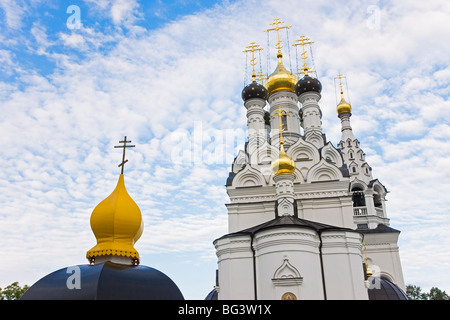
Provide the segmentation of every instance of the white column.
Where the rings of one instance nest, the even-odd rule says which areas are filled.
[[[287,127],[283,133],[284,146],[286,150],[300,138],[301,134],[301,128],[298,114],[299,112],[297,95],[295,93],[287,91],[279,91],[271,94],[269,98],[271,121],[271,128],[272,133],[271,144],[279,148],[279,118],[275,115],[279,108],[286,113],[287,117],[286,116]]]
[[[264,107],[266,103],[264,99],[254,98],[246,101],[244,105],[247,110],[247,125],[248,139],[249,141],[248,146],[249,150],[247,150],[249,154],[252,154],[259,146],[263,144],[267,137],[267,134],[265,126],[264,113]]]
[[[291,174],[281,174],[273,178],[276,184],[276,197],[278,205],[277,210],[278,208],[278,216],[282,216],[286,215],[295,216],[294,203],[295,199],[294,198],[294,183],[295,176]]]
[[[341,140],[345,142],[350,138],[352,142],[355,140],[355,136],[354,136],[350,122],[351,113],[343,113],[338,115],[338,116],[341,120],[341,131],[342,135]]]
[[[302,105],[303,117],[303,125],[305,136],[305,140],[311,142],[318,148],[324,147],[324,143],[322,135],[321,118],[321,114],[320,107],[318,103],[321,97],[319,93],[312,91],[301,94],[299,97],[299,100]]]

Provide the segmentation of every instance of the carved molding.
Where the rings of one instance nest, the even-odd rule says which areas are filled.
[[[289,261],[288,257],[284,256],[283,262],[279,268],[275,272],[272,281],[275,286],[284,286],[301,285],[303,282],[303,278],[300,273]]]

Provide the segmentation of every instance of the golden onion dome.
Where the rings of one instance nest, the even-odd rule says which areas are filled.
[[[347,113],[351,113],[352,109],[350,104],[345,100],[342,94],[341,95],[341,100],[339,104],[337,106],[337,113],[340,114]]]
[[[283,143],[281,143],[280,146],[280,154],[278,158],[273,163],[272,161],[271,169],[275,176],[277,176],[281,174],[293,174],[295,170],[296,166],[294,161],[286,154],[284,150]]]
[[[269,97],[273,93],[280,91],[288,91],[295,92],[295,88],[298,81],[298,78],[284,67],[282,60],[282,56],[280,52],[277,57],[278,57],[278,64],[275,70],[268,78],[265,84],[266,89]]]
[[[123,174],[121,174],[116,187],[110,195],[96,206],[91,215],[90,222],[92,230],[97,240],[97,245],[92,248],[87,252],[86,256],[89,261],[95,260],[95,257],[112,255],[128,257],[135,263],[139,263],[139,255],[134,245],[143,233],[143,224],[141,212],[138,206],[129,195],[125,187]]]

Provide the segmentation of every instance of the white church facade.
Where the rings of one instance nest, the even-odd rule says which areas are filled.
[[[213,293],[215,299],[299,299],[403,299],[405,287],[397,242],[400,231],[389,227],[385,200],[387,191],[383,184],[372,176],[372,169],[366,161],[364,152],[353,133],[350,121],[352,107],[345,101],[340,74],[341,100],[337,106],[337,113],[341,123],[342,138],[336,147],[328,141],[322,129],[320,101],[322,86],[319,80],[309,75],[312,71],[307,67],[305,46],[309,39],[302,36],[298,43],[303,46],[303,73],[300,79],[284,67],[279,30],[285,27],[279,19],[275,19],[274,28],[266,31],[276,31],[278,41],[276,45],[278,62],[275,71],[266,79],[265,84],[258,83],[253,61],[252,82],[243,89],[242,96],[247,113],[248,142],[235,158],[226,186],[230,201],[226,206],[228,211],[228,233],[214,241],[218,262],[218,279]],[[253,54],[258,48],[253,44],[247,48]]]

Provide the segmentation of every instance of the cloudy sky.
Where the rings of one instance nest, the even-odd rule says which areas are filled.
[[[323,127],[328,139],[336,145],[340,139],[340,122],[336,115],[335,76],[340,72],[347,76],[348,97],[353,107],[352,125],[376,177],[389,189],[387,208],[392,227],[401,230],[399,245],[406,284],[416,284],[427,290],[434,285],[450,293],[450,220],[448,210],[450,206],[450,66],[450,3],[446,1],[320,1],[283,0],[211,1],[63,0],[0,0],[0,132],[2,169],[0,175],[0,288],[15,282],[31,285],[46,274],[67,266],[86,263],[85,254],[96,242],[88,221],[94,207],[113,191],[120,172],[121,150],[113,148],[125,135],[137,146],[126,153],[125,180],[128,191],[141,209],[145,225],[144,234],[136,245],[142,264],[159,269],[171,277],[188,299],[203,299],[213,287],[217,262],[212,241],[227,232],[226,191],[224,185],[234,157],[244,142],[246,119],[240,93],[249,76],[244,49],[252,40],[263,46],[261,70],[271,73],[275,53],[273,37],[268,39],[264,31],[276,16],[293,26],[283,34],[285,66],[296,68],[295,48],[287,46],[302,34],[311,37],[315,68],[323,86],[322,97]]]

